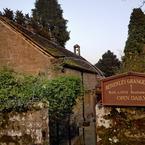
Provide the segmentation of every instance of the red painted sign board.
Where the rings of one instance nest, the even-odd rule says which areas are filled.
[[[132,72],[128,72],[130,73],[122,74],[106,78],[102,80],[102,86],[101,84],[102,94],[102,103],[103,105],[112,106],[145,106],[145,74],[138,73]]]

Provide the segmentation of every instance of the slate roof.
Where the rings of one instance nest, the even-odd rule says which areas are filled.
[[[56,58],[64,59],[64,66],[79,70],[86,72],[94,73],[102,76],[103,73],[97,68],[82,57],[77,55],[66,49],[41,36],[28,30],[20,25],[14,22],[9,20],[6,18],[0,16],[0,20],[7,24],[17,31],[19,32],[28,39],[32,42],[36,44],[38,46],[44,51],[52,56]]]

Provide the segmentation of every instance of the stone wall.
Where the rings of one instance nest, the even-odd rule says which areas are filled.
[[[48,117],[48,109],[42,108],[44,109],[38,110],[35,111],[35,110],[24,112],[19,112],[1,113],[0,116],[0,145],[48,145],[49,141],[49,136]]]
[[[95,119],[96,115],[95,111],[96,99],[96,93],[95,88],[97,84],[97,76],[98,75],[94,74],[83,72],[83,76],[82,76],[80,71],[74,70],[67,68],[65,68],[65,75],[76,76],[80,78],[81,80],[83,77],[84,88],[85,90],[83,96],[80,96],[78,100],[77,98],[77,103],[73,111],[74,113],[72,117],[75,118],[75,122],[77,122],[79,126],[80,130],[80,135],[81,137],[84,133],[85,142],[85,145],[96,145],[96,126]],[[84,102],[84,106],[83,104]],[[84,112],[84,116],[83,114]],[[72,142],[74,142],[73,140]]]
[[[97,79],[98,81],[97,75],[92,73],[83,72],[83,81],[85,89],[86,91],[87,89],[87,91],[96,89],[96,85],[98,84]],[[65,68],[65,72],[63,72],[67,75],[80,77],[78,78],[82,79],[81,72],[82,71],[78,71],[73,69]]]
[[[49,73],[48,70],[51,66],[52,62],[54,58],[47,54],[46,54],[40,50],[39,51],[39,47],[30,42],[18,32],[17,32],[14,30],[12,28],[1,21],[0,22],[0,62],[0,66],[6,66],[14,69],[15,71],[24,73],[33,74],[45,74],[51,77],[51,73],[49,69]]]
[[[145,108],[138,107],[124,107],[120,108],[116,107],[104,107],[98,104],[96,107],[96,114],[97,138],[97,145],[144,145],[145,143]]]
[[[85,72],[83,77],[84,79],[85,90],[94,90],[95,89],[96,91],[96,85],[99,83],[97,81],[98,79],[96,74],[86,73]]]

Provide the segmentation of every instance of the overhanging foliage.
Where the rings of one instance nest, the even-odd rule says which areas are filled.
[[[1,70],[0,71],[0,112],[9,111],[18,111],[27,110],[30,105],[35,102],[44,101],[48,101],[49,103],[49,109],[51,117],[55,119],[67,114],[67,113],[71,113],[72,109],[75,104],[77,96],[79,96],[81,92],[81,83],[80,79],[73,77],[62,77],[51,80],[46,79],[46,78],[30,76],[21,75],[9,70],[5,69]]]

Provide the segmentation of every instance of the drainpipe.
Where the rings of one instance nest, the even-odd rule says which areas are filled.
[[[67,145],[72,145],[71,142],[71,135],[70,122],[70,116],[69,114],[68,123],[68,137],[69,143],[68,141],[69,144]]]
[[[85,105],[84,94],[85,96],[84,87],[84,77],[83,72],[81,72],[81,76],[82,90],[82,112],[83,118],[83,122],[85,122]],[[85,130],[83,125],[83,139],[84,145],[85,145]]]
[[[81,73],[81,77],[82,91],[82,110],[83,122],[85,122],[85,101],[84,97],[86,96],[84,96],[85,94],[84,90],[85,92],[84,87],[84,74],[82,70]],[[75,46],[74,44],[74,53],[79,56],[80,56],[80,47],[77,43]],[[84,145],[85,145],[85,129],[83,125],[83,139]]]

